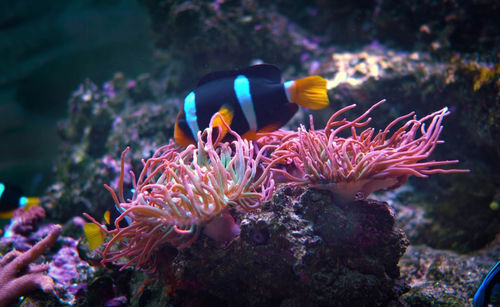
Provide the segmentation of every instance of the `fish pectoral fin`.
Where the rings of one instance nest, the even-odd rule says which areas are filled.
[[[272,123],[274,124],[270,124],[258,130],[259,131],[250,130],[244,133],[242,136],[243,139],[251,140],[252,141],[258,139],[259,137],[258,133],[272,132],[280,128],[283,124],[281,123]]]
[[[249,140],[255,140],[259,137],[257,137],[257,132],[253,130],[249,130],[242,135],[240,136],[244,139]]]
[[[304,78],[293,81],[293,83],[290,89],[290,100],[295,103],[299,105],[313,110],[317,110],[322,109],[328,106],[329,102],[326,85],[327,85],[327,81],[323,78],[319,76],[310,76]]]
[[[90,250],[94,250],[97,248],[104,242],[105,234],[102,228],[99,226],[93,223],[88,223],[83,226],[83,228],[86,239],[87,239],[89,247]]]
[[[212,117],[210,124],[210,127],[214,128],[218,127],[218,131],[221,131],[221,135],[220,137],[221,139],[226,135],[231,124],[234,116],[233,110],[230,106],[226,105],[223,105],[216,114]],[[217,116],[217,113],[220,115],[221,116]]]

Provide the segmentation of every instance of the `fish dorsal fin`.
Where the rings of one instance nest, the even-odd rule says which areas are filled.
[[[261,64],[248,67],[239,71],[239,73],[244,75],[249,78],[260,78],[267,79],[275,83],[281,84],[281,72],[279,68],[273,65],[269,64]]]
[[[232,70],[224,71],[220,71],[212,72],[206,75],[199,80],[197,87],[206,84],[215,80],[226,78],[234,78],[239,75],[244,75],[249,78],[262,78],[267,79],[275,83],[281,83],[281,73],[280,69],[273,65],[267,64],[260,64],[241,69]]]
[[[200,86],[211,82],[215,80],[226,78],[233,78],[237,76],[239,71],[237,70],[230,70],[226,71],[218,71],[209,73],[202,77],[199,81],[196,87],[200,87]]]
[[[104,219],[107,225],[108,223],[108,225],[111,224],[111,220],[110,216],[111,216],[110,210],[106,210],[106,212],[104,214]]]

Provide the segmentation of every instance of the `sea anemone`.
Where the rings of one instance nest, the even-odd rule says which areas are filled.
[[[214,230],[213,223],[227,224],[229,220],[234,224],[232,217],[228,218],[230,209],[239,209],[247,211],[258,208],[261,202],[268,200],[271,196],[274,186],[269,167],[264,169],[261,162],[263,148],[259,151],[255,149],[253,143],[243,139],[224,123],[227,130],[236,139],[231,142],[221,142],[220,136],[213,141],[213,135],[221,135],[222,128],[215,132],[212,127],[205,129],[203,133],[199,132],[197,145],[190,145],[183,150],[172,142],[159,148],[152,157],[143,163],[143,168],[138,178],[131,172],[134,184],[134,193],[132,199],[125,200],[123,191],[124,171],[124,158],[129,149],[125,149],[121,158],[121,170],[118,194],[110,187],[105,186],[111,193],[117,207],[122,213],[114,222],[115,229],[109,231],[103,227],[103,231],[112,236],[102,252],[103,262],[113,262],[124,267],[133,266],[146,270],[155,270],[154,252],[162,245],[167,243],[179,249],[186,247],[193,243],[199,235],[202,227],[210,225],[208,235],[220,233]],[[122,220],[129,222],[126,227],[119,226]],[[93,222],[100,225],[95,219],[86,214]],[[220,115],[216,114],[212,121]]]
[[[429,157],[437,144],[442,143],[438,138],[442,130],[442,119],[449,114],[447,107],[419,119],[412,112],[397,118],[376,134],[374,128],[366,128],[358,134],[358,129],[367,126],[371,118],[364,120],[373,109],[386,101],[382,100],[374,105],[359,117],[351,121],[346,119],[336,120],[340,115],[357,106],[352,105],[342,108],[331,116],[324,129],[314,130],[312,115],[310,119],[311,129],[307,130],[302,124],[297,131],[280,130],[261,134],[257,144],[274,144],[274,149],[267,160],[276,174],[275,178],[290,182],[295,185],[330,190],[338,202],[351,202],[357,194],[366,197],[374,191],[382,189],[392,189],[406,183],[410,176],[426,177],[430,174],[441,173],[467,172],[469,170],[435,168],[444,165],[458,163],[458,160],[433,161],[422,161]],[[340,137],[339,133],[350,128],[349,137]],[[411,117],[397,129],[395,126]]]

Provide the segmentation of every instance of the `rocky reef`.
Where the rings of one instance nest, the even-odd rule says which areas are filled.
[[[500,141],[500,96],[499,31],[496,20],[500,7],[490,1],[474,1],[470,3],[423,1],[411,4],[392,1],[365,2],[311,1],[175,1],[139,0],[149,12],[157,70],[134,77],[117,73],[103,84],[84,79],[68,100],[67,118],[57,126],[62,149],[54,160],[55,180],[41,197],[46,216],[22,226],[15,236],[4,240],[1,251],[7,252],[16,245],[27,250],[48,233],[47,227],[32,226],[41,221],[64,224],[62,234],[47,258],[53,268],[47,272],[54,280],[55,294],[37,292],[24,298],[23,304],[38,303],[117,306],[150,304],[244,306],[269,305],[389,306],[468,305],[486,272],[498,259],[500,224]],[[307,121],[307,115],[314,114],[315,125],[322,126],[333,112],[352,103],[360,105],[360,111],[383,98],[388,101],[371,115],[374,126],[379,129],[391,119],[414,110],[419,117],[448,105],[451,113],[445,121],[441,138],[447,142],[437,147],[432,156],[432,160],[460,159],[459,167],[472,169],[470,174],[433,175],[424,180],[411,178],[409,184],[396,190],[372,195],[367,199],[362,195],[349,204],[336,203],[328,192],[282,184],[260,210],[249,212],[231,211],[241,230],[240,235],[230,242],[217,242],[202,233],[196,242],[182,250],[167,245],[155,252],[162,261],[159,272],[151,274],[129,268],[123,270],[112,264],[102,265],[100,253],[89,250],[81,228],[85,222],[77,217],[86,211],[99,220],[115,203],[103,185],[117,186],[120,172],[119,156],[128,145],[131,149],[125,160],[125,169],[137,173],[143,166],[141,162],[172,138],[174,124],[184,93],[193,88],[197,79],[210,71],[245,66],[263,61],[280,65],[285,79],[294,79],[310,74],[319,74],[327,79],[331,106],[326,111],[300,111],[287,126],[292,129]],[[348,117],[359,115],[355,109]]]
[[[358,306],[385,306],[396,303],[400,294],[406,290],[399,278],[398,261],[406,249],[408,242],[403,234],[395,225],[395,220],[390,208],[386,203],[361,199],[345,205],[336,204],[327,192],[297,189],[284,186],[275,193],[273,200],[263,206],[259,214],[246,214],[239,216],[241,231],[240,238],[224,246],[218,246],[205,237],[190,248],[180,251],[173,264],[176,277],[190,285],[182,289],[188,294],[172,296],[174,301],[180,300],[181,304],[189,304],[191,300],[202,305],[212,301],[219,301],[222,305],[261,306],[267,305],[295,306],[305,304],[319,306],[325,305],[340,306],[351,304]]]
[[[400,263],[403,274],[399,276],[398,260],[409,242],[398,228],[403,228],[412,242],[470,252],[482,248],[495,237],[498,218],[489,206],[496,193],[494,182],[488,183],[485,172],[478,179],[477,193],[471,194],[459,186],[462,179],[439,177],[429,184],[418,180],[411,181],[411,188],[377,196],[381,202],[360,199],[351,207],[337,206],[325,192],[299,190],[283,187],[260,212],[236,216],[241,229],[240,237],[225,247],[202,235],[192,246],[179,251],[167,247],[159,251],[165,258],[164,270],[159,278],[131,269],[119,272],[102,267],[90,280],[87,289],[96,302],[130,302],[138,304],[160,302],[236,304],[251,298],[248,302],[294,304],[306,297],[318,305],[345,299],[356,299],[362,305],[369,301],[381,304],[422,303],[438,300],[449,302],[446,292],[432,291],[429,287],[439,278],[434,274],[425,274],[416,281],[415,265],[422,270],[432,264],[438,269],[443,255],[438,251],[425,253],[431,264],[419,265],[423,249],[415,247],[409,250]],[[87,81],[71,98],[71,117],[59,128],[67,144],[65,153],[59,158],[59,181],[50,188],[43,204],[52,219],[67,219],[76,213],[68,204],[78,205],[80,212],[89,212],[98,217],[114,202],[101,185],[116,182],[119,171],[118,162],[119,152],[127,145],[131,146],[132,159],[127,160],[127,167],[136,171],[140,169],[139,160],[150,156],[156,147],[167,142],[172,135],[174,119],[181,101],[165,98],[161,81],[145,75],[136,80],[118,76],[101,88]],[[364,53],[345,53],[344,58],[357,58],[358,62],[347,60],[345,78],[329,92],[333,102],[342,105],[355,99],[362,104],[364,100],[359,97],[374,97],[376,89],[391,86],[403,84],[403,80],[427,80],[438,78],[439,67],[452,67],[453,63],[434,66],[422,55],[399,53],[390,50],[370,52],[371,45]],[[468,286],[460,287],[457,278],[444,278],[439,281],[443,287],[455,289],[453,302],[468,302],[484,273],[494,261],[491,253],[482,258],[481,266],[465,256],[456,256],[470,264],[458,267],[458,262],[449,263],[450,269]],[[437,202],[440,198],[453,205],[453,211],[470,209],[468,198],[480,197],[483,210],[477,207],[466,214],[453,214],[454,219],[446,218],[446,208]],[[454,138],[445,132],[446,144],[466,161],[471,161],[466,151],[461,151],[465,142],[478,143],[480,139],[468,140]],[[361,75],[359,63],[370,63],[373,56],[376,67],[391,67],[381,71],[390,73],[371,76],[372,66]],[[79,248],[81,257],[91,263],[99,263],[100,257],[88,250],[83,240]],[[326,60],[319,66],[333,82],[339,71]],[[385,112],[401,114],[408,106],[388,102]],[[228,278],[239,287],[239,296],[227,292]],[[100,294],[104,284],[110,291],[108,297]],[[451,121],[452,129],[460,129],[460,121]],[[470,77],[470,94],[474,94],[474,80]],[[348,285],[358,290],[354,292],[338,285]],[[338,55],[331,63],[342,64]],[[346,80],[360,80],[358,84],[349,84]],[[413,83],[410,93],[420,88]],[[462,218],[473,220],[464,225]],[[420,105],[423,111],[430,106]],[[473,267],[475,274],[467,274]],[[473,170],[470,176],[475,177],[475,166]],[[190,300],[195,294],[199,300]],[[481,163],[492,163],[481,159]],[[234,279],[240,273],[242,278]]]

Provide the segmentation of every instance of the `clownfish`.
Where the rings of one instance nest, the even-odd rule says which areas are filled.
[[[0,182],[0,219],[8,219],[12,218],[14,211],[19,208],[23,208],[26,210],[33,206],[37,206],[39,202],[39,197],[29,197],[25,196],[22,190],[18,187],[14,185],[3,182]]]
[[[89,249],[94,250],[100,246],[104,241],[107,233],[104,229],[111,230],[116,229],[115,221],[124,211],[120,206],[116,204],[110,209],[106,210],[103,216],[103,220],[101,225],[98,225],[92,222],[87,223],[83,225],[84,234],[88,242]],[[125,218],[119,222],[119,226],[122,228],[126,227],[132,223],[131,217],[125,216]],[[134,191],[132,188],[129,192],[130,195],[133,195]]]
[[[207,128],[213,115],[219,112],[227,125],[245,139],[254,140],[258,132],[270,132],[278,129],[289,121],[298,110],[298,105],[315,110],[326,108],[329,104],[325,79],[319,76],[311,76],[292,81],[281,82],[281,71],[275,66],[267,64],[261,64],[238,70],[213,72],[206,75],[200,80],[196,88],[185,97],[183,107],[178,114],[174,131],[174,139],[178,145],[185,146],[196,143],[198,131]],[[222,138],[228,131],[220,120],[215,120],[212,126],[219,126],[222,130]]]
[[[108,210],[104,213],[103,220],[103,224],[99,226],[92,222],[84,224],[83,228],[85,236],[88,242],[89,248],[90,250],[94,250],[100,246],[104,241],[107,233],[104,229],[110,230],[115,229],[115,220],[124,212],[115,205],[112,209]],[[127,226],[131,223],[130,217],[126,216],[125,218],[119,222],[119,226],[123,228]]]
[[[482,282],[475,295],[473,299],[473,307],[477,307],[498,306],[500,305],[500,261],[498,261],[495,266],[491,269]]]

